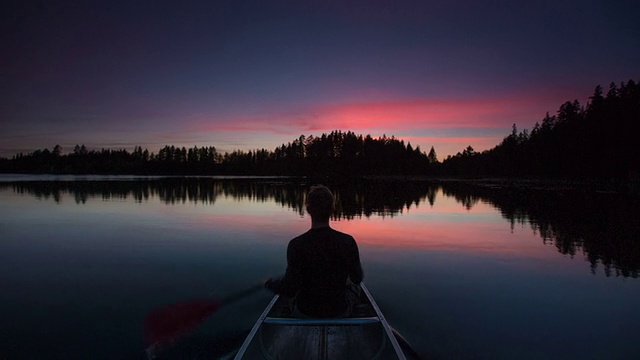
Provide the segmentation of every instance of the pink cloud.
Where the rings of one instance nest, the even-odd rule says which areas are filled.
[[[240,142],[243,137],[254,139],[273,139],[273,147],[284,141],[289,141],[301,134],[314,135],[335,130],[351,131],[378,136],[383,134],[392,135],[419,146],[426,151],[433,145],[441,158],[452,155],[471,144],[478,152],[496,146],[510,130],[512,124],[516,123],[519,129],[531,128],[536,121],[540,121],[546,111],[558,105],[555,94],[540,92],[489,97],[447,99],[425,98],[400,98],[389,95],[386,100],[331,102],[306,105],[273,104],[267,108],[239,110],[234,114],[222,116],[199,115],[186,121],[184,131],[221,137],[233,138]],[[425,136],[412,135],[417,133],[429,135]],[[410,136],[398,136],[403,133]]]
[[[381,102],[340,104],[324,106],[317,109],[318,119],[324,121],[316,123],[316,128],[309,130],[319,130],[329,128],[349,129],[354,128],[368,128],[373,129],[394,127],[400,129],[423,128],[478,127],[492,126],[485,121],[493,118],[487,115],[506,115],[505,112],[511,112],[507,104],[492,100],[486,101],[473,100],[469,101],[420,99],[418,100],[390,101]]]
[[[492,139],[495,137],[430,137],[424,136],[426,137],[416,136],[403,136],[402,139],[406,141],[425,143],[433,142],[452,143],[468,143],[475,142],[484,141],[488,139]]]
[[[431,99],[427,98],[386,100],[382,101],[356,101],[341,103],[326,103],[309,106],[305,108],[279,108],[266,109],[258,114],[241,114],[216,118],[201,118],[195,121],[195,125],[199,131],[268,131],[281,132],[285,129],[298,129],[298,131],[309,131],[365,129],[394,129],[398,131],[409,129],[483,128],[508,128],[513,122],[520,122],[525,118],[529,118],[532,126],[536,119],[543,117],[548,108],[548,102],[535,95],[529,94],[525,96],[509,96],[500,98],[454,99]]]

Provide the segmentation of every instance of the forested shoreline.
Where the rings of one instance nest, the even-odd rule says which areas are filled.
[[[622,181],[638,180],[640,172],[640,153],[637,149],[634,123],[640,120],[640,85],[632,80],[619,84],[611,83],[605,95],[602,86],[597,86],[585,107],[576,100],[563,103],[555,115],[548,114],[530,130],[519,131],[514,124],[510,134],[493,148],[482,152],[476,152],[471,145],[455,155],[440,161],[433,147],[427,152],[392,136],[375,137],[336,130],[320,136],[304,135],[273,150],[261,149],[220,153],[214,146],[185,148],[167,145],[155,153],[136,145],[133,151],[108,149],[88,150],[85,145],[76,145],[71,152],[57,145],[50,149],[40,149],[28,154],[16,154],[10,159],[0,159],[0,173],[180,175],[282,175],[286,176],[367,175],[421,175],[428,176],[587,179]]]
[[[51,151],[47,149],[39,150],[29,154],[18,154],[10,160],[5,160],[2,168],[3,172],[70,174],[123,174],[146,175],[289,175],[296,176],[338,174],[371,175],[424,174],[431,163],[436,164],[437,160],[433,148],[430,156],[425,153],[418,147],[414,149],[411,144],[392,137],[375,138],[337,130],[318,137],[302,136],[271,151],[264,149],[220,153],[214,146],[186,148],[166,145],[155,153],[137,146],[133,151],[104,149],[98,150],[89,150],[83,145],[76,145],[72,153],[62,154],[62,149],[58,144]]]

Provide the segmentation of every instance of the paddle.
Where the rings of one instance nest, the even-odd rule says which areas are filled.
[[[154,310],[146,316],[143,322],[143,333],[146,352],[149,358],[154,358],[157,351],[164,346],[174,341],[183,335],[189,333],[220,308],[231,303],[242,299],[256,291],[264,287],[261,283],[244,290],[220,299],[204,299],[187,301],[173,304]]]

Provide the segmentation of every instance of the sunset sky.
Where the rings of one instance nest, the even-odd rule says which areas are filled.
[[[299,1],[97,1],[26,1],[3,7],[0,64],[0,157],[60,144],[67,153],[77,144],[85,144],[89,149],[145,147],[154,152],[164,145],[216,147],[220,152],[264,148],[271,150],[302,135],[320,135],[337,129],[371,136],[393,135],[427,151],[434,146],[440,160],[471,145],[478,151],[493,147],[516,126],[528,130],[548,112],[553,114],[564,101],[578,99],[584,105],[596,85],[640,79],[640,2],[636,1]]]

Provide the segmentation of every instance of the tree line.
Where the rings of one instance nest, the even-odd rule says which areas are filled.
[[[150,174],[183,175],[317,175],[344,174],[365,175],[425,174],[430,165],[438,162],[434,148],[427,154],[420,149],[393,136],[377,138],[337,130],[317,137],[302,135],[293,141],[282,145],[271,151],[264,149],[220,153],[214,146],[186,148],[166,145],[155,154],[137,145],[133,151],[104,149],[98,150],[88,150],[85,145],[76,145],[71,153],[63,155],[61,146],[57,145],[51,151],[46,149],[27,154],[17,154],[10,160],[5,160],[1,171],[8,172],[32,173],[99,174]]]
[[[634,129],[640,118],[640,85],[632,80],[622,84],[611,83],[605,95],[602,86],[597,85],[586,106],[581,105],[578,100],[568,101],[562,104],[555,115],[548,114],[529,131],[520,131],[513,125],[511,134],[505,137],[502,142],[490,150],[477,152],[470,146],[454,156],[445,159],[442,170],[449,175],[482,176],[609,179],[622,180],[638,179],[640,175],[640,152],[637,148],[638,138]]]
[[[336,130],[320,136],[304,135],[273,150],[261,149],[220,153],[214,146],[186,148],[166,145],[155,154],[137,145],[133,151],[103,149],[99,151],[76,145],[72,152],[63,155],[61,146],[57,145],[51,150],[46,149],[27,154],[17,154],[11,159],[0,159],[0,172],[90,174],[248,175],[418,175],[468,177],[524,177],[610,179],[624,181],[640,177],[640,152],[636,148],[635,124],[640,118],[640,86],[633,80],[619,84],[611,83],[605,95],[602,86],[598,85],[585,107],[576,100],[564,102],[555,115],[548,114],[530,130],[518,131],[514,123],[511,133],[492,149],[476,152],[471,145],[454,156],[450,156],[440,162],[433,146],[428,153],[392,136],[377,138]]]

